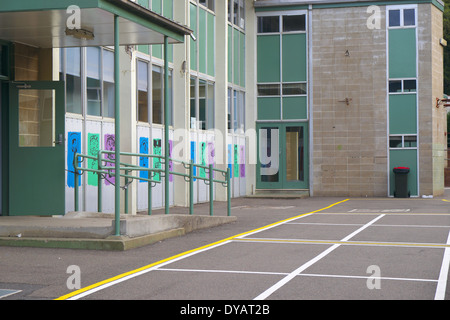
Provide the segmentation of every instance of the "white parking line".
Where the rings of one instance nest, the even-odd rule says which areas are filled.
[[[335,244],[314,258],[304,264],[295,270],[268,289],[256,297],[254,300],[264,300],[276,291],[282,287],[295,277],[312,265],[333,251],[337,248],[341,246],[341,244]],[[347,241],[357,234],[365,229],[386,215],[382,214],[360,228],[350,234],[340,241]]]
[[[450,248],[448,247],[447,247],[444,252],[443,262],[442,263],[436,291],[435,296],[435,300],[444,300],[445,296],[447,280],[450,264]],[[450,231],[447,240],[447,244],[450,244]]]

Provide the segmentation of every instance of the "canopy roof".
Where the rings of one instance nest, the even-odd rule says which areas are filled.
[[[193,33],[190,29],[145,8],[129,0],[15,0],[11,1],[2,1],[0,8],[0,40],[22,43],[42,48],[97,46],[114,46],[114,16],[118,15],[120,26],[120,45],[157,44],[164,43],[164,36],[168,37],[169,43],[177,43],[184,42],[184,36]],[[80,8],[79,14],[81,28],[91,35],[89,40],[79,36],[70,34],[73,28],[67,28],[68,20],[73,21],[74,11],[67,9],[74,5]]]

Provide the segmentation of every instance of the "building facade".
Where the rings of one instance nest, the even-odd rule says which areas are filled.
[[[266,192],[302,192],[314,196],[377,197],[395,196],[394,167],[409,166],[408,187],[411,196],[440,195],[444,192],[444,172],[446,149],[446,112],[438,100],[443,98],[443,3],[439,0],[392,1],[322,0],[299,1],[285,0],[136,0],[133,7],[138,11],[149,11],[192,30],[192,36],[184,35],[184,42],[169,45],[166,53],[162,44],[125,43],[119,48],[120,84],[120,115],[115,115],[114,48],[109,45],[69,45],[44,48],[7,36],[8,22],[2,22],[0,28],[2,97],[2,214],[28,214],[12,211],[11,207],[21,199],[20,187],[11,186],[15,179],[14,158],[23,156],[13,146],[18,143],[19,148],[38,144],[32,134],[37,122],[44,128],[43,121],[34,120],[30,99],[15,100],[13,91],[7,88],[10,82],[40,81],[45,91],[45,82],[59,82],[62,93],[64,137],[59,138],[65,149],[64,172],[51,172],[56,175],[64,174],[64,213],[75,210],[73,157],[76,152],[96,156],[99,150],[115,150],[115,119],[120,118],[120,150],[131,153],[163,155],[168,145],[171,158],[227,169],[231,172],[232,198]],[[87,172],[79,178],[80,189],[79,208],[84,211],[97,211],[98,179],[95,172]],[[148,209],[148,183],[136,180],[126,185],[128,193],[127,212],[134,213]],[[189,201],[188,183],[181,177],[173,175],[169,180],[169,205],[187,206]],[[114,177],[112,173],[102,181],[103,212],[114,212]],[[155,175],[162,183],[153,186],[152,208],[163,208],[166,189],[162,177]],[[202,180],[194,181],[194,202],[209,201],[209,188]],[[162,168],[163,163],[145,158],[123,156],[123,161],[149,168]],[[226,200],[226,188],[216,183],[213,198],[220,201]],[[164,57],[168,57],[168,95],[164,96]],[[81,11],[82,26],[96,34],[103,32],[100,26],[83,25],[83,18],[90,12]],[[28,129],[22,127],[13,132],[10,121],[28,121]],[[164,142],[165,114],[169,115],[169,144]],[[33,181],[33,173],[28,173],[26,186],[44,185],[42,181]],[[14,103],[19,105],[19,119],[12,118],[9,111]],[[186,170],[181,164],[174,162],[169,164],[174,171]],[[96,161],[92,158],[83,164],[87,167],[96,167]],[[206,177],[206,170],[198,168],[194,175]],[[133,38],[138,33],[131,28],[128,37]],[[148,173],[142,170],[141,177],[148,177]],[[43,213],[49,204],[42,203]],[[57,128],[46,130],[55,134]]]

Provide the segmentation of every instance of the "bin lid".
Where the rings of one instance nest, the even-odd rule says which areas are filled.
[[[409,170],[411,168],[407,167],[403,167],[399,166],[401,167],[396,167],[393,169],[401,169],[399,170],[405,169]]]

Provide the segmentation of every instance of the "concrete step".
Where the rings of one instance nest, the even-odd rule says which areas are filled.
[[[255,198],[278,199],[300,199],[307,198],[310,196],[309,191],[308,189],[299,189],[291,190],[283,189],[285,190],[275,189],[257,189],[253,195],[249,195],[246,197],[251,198]]]

